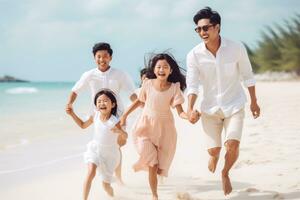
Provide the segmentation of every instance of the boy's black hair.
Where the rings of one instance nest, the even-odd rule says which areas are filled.
[[[143,67],[140,71],[140,81],[141,79],[140,87],[142,87],[142,81],[143,83],[142,78],[145,74],[146,78],[148,78],[148,69],[146,66],[144,69]]]
[[[181,72],[186,71],[178,65],[174,57],[169,53],[161,53],[153,56],[149,61],[148,67],[147,78],[151,79],[155,79],[156,77],[155,73],[154,75],[154,70],[156,63],[160,60],[166,60],[170,66],[172,71],[167,80],[168,81],[173,83],[180,82],[180,89],[183,91],[186,87],[186,80],[185,75]]]
[[[200,10],[194,15],[193,20],[196,25],[197,25],[198,21],[202,19],[209,19],[211,24],[216,25],[216,24],[220,24],[221,26],[221,18],[218,12],[214,11],[209,7],[205,7],[205,8]]]
[[[116,98],[114,94],[111,90],[107,89],[102,89],[104,90],[101,90],[96,94],[94,98],[94,102],[95,106],[97,105],[97,101],[98,97],[104,94],[105,95],[116,105],[112,108],[111,113],[112,114],[115,116],[117,115],[117,102]]]
[[[143,75],[146,75],[147,77],[147,70],[148,72],[147,67],[146,67],[140,70],[140,77],[141,79]]]
[[[93,50],[92,50],[94,57],[96,53],[96,52],[102,50],[107,50],[107,51],[110,55],[111,57],[113,53],[113,51],[110,46],[110,44],[102,42],[99,43],[97,43],[93,46]]]

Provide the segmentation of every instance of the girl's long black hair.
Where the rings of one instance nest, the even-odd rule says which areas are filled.
[[[156,77],[155,73],[154,75],[154,70],[156,63],[160,60],[166,60],[170,66],[172,71],[167,80],[169,82],[175,83],[178,82],[180,83],[180,88],[183,92],[186,87],[186,79],[184,74],[182,73],[186,71],[178,65],[174,57],[169,53],[161,53],[159,54],[155,54],[150,58],[148,63],[147,78],[151,79],[155,79]]]
[[[112,108],[111,113],[111,115],[112,113],[115,117],[117,113],[117,102],[116,98],[114,94],[111,90],[105,89],[100,90],[97,94],[96,94],[94,98],[94,103],[96,107],[98,97],[104,94],[105,95],[116,105]]]

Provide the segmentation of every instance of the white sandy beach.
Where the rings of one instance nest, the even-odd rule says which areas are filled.
[[[207,168],[208,157],[203,143],[201,123],[193,125],[176,117],[176,125],[178,133],[178,140],[176,154],[168,177],[159,186],[160,200],[219,200],[224,199],[241,200],[300,199],[300,82],[257,82],[257,94],[261,108],[261,117],[255,120],[250,115],[249,104],[246,108],[246,115],[239,159],[231,173],[231,177],[233,188],[232,194],[226,197],[223,195],[220,176],[223,164],[222,157],[215,174],[211,174]],[[91,136],[92,129],[81,131],[67,116],[67,123],[60,128],[62,132],[69,131],[60,138],[51,138],[47,140],[37,140],[27,145],[0,151],[0,200],[74,200],[81,199],[82,184],[86,174],[86,167],[81,156],[85,149],[85,145]],[[130,137],[128,143],[123,149],[123,175],[126,186],[113,185],[117,200],[151,200],[146,172],[134,173],[131,166],[138,159]],[[92,186],[90,199],[109,199],[103,192],[100,180],[97,177]],[[74,134],[70,134],[73,130]]]

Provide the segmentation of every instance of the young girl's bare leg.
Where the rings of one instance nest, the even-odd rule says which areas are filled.
[[[83,190],[83,199],[86,200],[88,199],[88,197],[90,190],[91,184],[96,174],[96,170],[97,166],[95,164],[91,163],[89,163],[88,166],[88,173],[86,179],[84,183]]]
[[[158,200],[157,187],[157,176],[158,166],[156,165],[152,166],[154,167],[149,167],[149,183],[151,188],[153,199],[154,200]]]
[[[113,197],[114,195],[114,193],[113,188],[112,188],[110,183],[102,182],[103,186],[104,189],[109,196]]]
[[[119,183],[124,184],[122,178],[121,174],[122,164],[122,154],[121,149],[119,149],[120,153],[120,162],[116,169],[115,168],[115,173],[117,180],[118,178]]]

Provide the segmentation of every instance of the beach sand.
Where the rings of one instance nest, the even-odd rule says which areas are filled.
[[[208,157],[205,148],[202,136],[201,122],[194,125],[175,117],[178,134],[178,140],[176,154],[168,177],[159,184],[159,195],[161,200],[219,200],[224,199],[243,200],[294,199],[300,199],[300,82],[257,82],[257,89],[258,102],[261,108],[261,117],[255,120],[251,116],[248,103],[246,107],[246,115],[239,159],[231,171],[231,178],[234,191],[228,196],[223,196],[220,174],[223,164],[224,151],[223,151],[215,174],[211,174],[207,168]],[[85,150],[85,145],[90,139],[92,130],[81,131],[68,117],[68,126],[63,126],[62,133],[67,128],[69,132],[73,131],[75,135],[67,134],[59,138],[51,138],[47,140],[35,141],[27,145],[9,149],[0,152],[0,199],[7,200],[72,200],[81,199],[82,193],[82,184],[86,174],[86,167],[83,161],[82,154]],[[133,173],[132,164],[137,160],[137,155],[130,137],[128,143],[123,149],[123,174],[125,186],[114,184],[116,199],[129,200],[146,200],[151,198],[147,175],[145,172]],[[97,176],[93,183],[89,199],[109,199],[103,191],[100,180]]]

